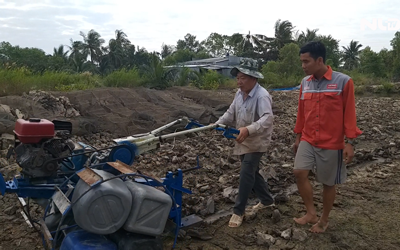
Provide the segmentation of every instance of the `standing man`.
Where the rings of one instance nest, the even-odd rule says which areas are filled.
[[[256,205],[251,208],[254,211],[274,205],[274,201],[268,190],[267,184],[259,172],[259,165],[261,157],[267,150],[270,143],[273,126],[272,99],[267,90],[258,84],[258,79],[264,77],[258,70],[256,61],[252,59],[242,59],[241,64],[231,70],[231,74],[237,78],[237,83],[239,88],[232,103],[227,111],[219,119],[215,124],[235,124],[240,132],[236,139],[234,151],[233,153],[240,156],[241,164],[239,190],[234,207],[232,216],[229,223],[229,227],[239,227],[242,223],[248,198],[253,188],[260,202]]]
[[[294,218],[296,223],[303,225],[309,223],[313,224],[309,231],[316,233],[323,233],[328,228],[328,218],[334,202],[336,193],[335,185],[345,183],[347,173],[343,160],[347,164],[351,162],[354,155],[354,140],[362,133],[356,125],[356,115],[354,89],[353,81],[349,76],[332,70],[331,66],[325,65],[326,53],[326,47],[320,42],[310,42],[300,49],[300,58],[304,72],[308,75],[301,82],[296,125],[294,131],[297,135],[294,147],[295,156],[294,171],[298,189],[306,208],[307,212],[302,218]],[[316,173],[316,180],[323,184],[323,207],[322,216],[318,218],[313,202],[313,190],[308,178],[309,171],[315,167]]]

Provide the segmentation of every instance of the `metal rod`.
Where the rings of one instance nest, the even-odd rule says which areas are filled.
[[[187,117],[183,117],[183,118],[178,119],[170,123],[160,127],[150,132],[150,134],[153,134],[154,135],[172,126],[180,123],[184,121],[186,122],[190,122],[190,121]]]
[[[186,122],[190,122],[189,118],[185,117],[183,117],[158,128],[150,132],[136,135],[133,135],[121,138],[113,139],[113,141],[117,143],[123,141],[133,141],[142,137],[145,137],[154,136],[164,130],[172,126],[180,123],[184,121]]]
[[[177,136],[183,135],[187,134],[201,131],[206,130],[213,129],[217,127],[225,127],[225,125],[217,124],[213,124],[211,125],[205,126],[191,129],[173,133],[157,137],[151,138],[138,142],[135,143],[138,147],[142,145],[143,145],[157,141],[161,141],[160,142],[166,139],[173,138]]]

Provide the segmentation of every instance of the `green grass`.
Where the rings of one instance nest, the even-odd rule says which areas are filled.
[[[35,74],[25,68],[16,68],[14,69],[0,69],[0,89],[1,89],[0,96],[13,95],[20,95],[25,92],[29,92],[31,90],[45,90],[49,91],[58,90],[63,91],[89,89],[101,86],[99,77],[87,72],[76,74],[72,74],[65,72],[56,72],[46,71],[42,74]]]
[[[0,68],[0,96],[13,95],[20,95],[33,90],[56,91],[61,91],[82,90],[105,86],[108,87],[133,87],[140,86],[143,81],[136,69],[128,70],[120,70],[112,73],[103,78],[101,76],[95,75],[89,72],[77,73],[62,72],[46,71],[42,74],[34,73],[25,68],[16,68],[8,69]]]
[[[88,72],[78,73],[46,71],[42,74],[34,73],[26,68],[23,67],[19,68],[0,68],[0,96],[13,95],[20,95],[31,90],[58,91],[85,90],[100,87],[133,87],[144,86],[149,80],[137,69],[123,69],[115,71],[104,77]],[[228,78],[221,75],[214,71],[206,71],[201,74],[197,73],[182,72],[175,78],[175,82],[170,85],[175,86],[193,85],[200,89],[211,90],[237,88],[236,79]],[[366,75],[354,70],[342,72],[352,77],[355,85],[355,92],[357,95],[370,94],[381,94],[386,95],[400,92],[396,86],[386,79],[373,77]],[[273,72],[267,72],[264,79],[260,79],[260,84],[268,88],[291,87],[298,85],[303,77],[287,75],[281,76]]]

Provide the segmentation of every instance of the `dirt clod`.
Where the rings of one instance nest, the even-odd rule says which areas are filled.
[[[294,224],[293,217],[304,215],[305,211],[292,171],[294,158],[292,147],[295,136],[293,132],[296,116],[298,92],[271,92],[275,111],[273,139],[269,152],[263,156],[260,167],[262,175],[268,178],[269,187],[278,208],[261,210],[253,218],[245,219],[240,228],[229,228],[228,223],[237,192],[239,181],[240,159],[232,154],[233,140],[224,138],[219,131],[209,131],[181,137],[164,142],[158,150],[135,158],[134,168],[161,178],[169,171],[196,167],[198,157],[201,168],[184,173],[184,186],[194,193],[184,195],[183,216],[194,214],[203,218],[205,222],[193,228],[182,230],[175,249],[400,249],[400,238],[395,228],[399,228],[400,208],[400,102],[396,97],[357,97],[356,102],[358,124],[363,133],[357,141],[354,161],[348,165],[348,181],[337,188],[337,196],[326,234],[312,235],[308,233],[310,225],[300,226]],[[20,97],[12,96],[0,97],[0,134],[5,134],[1,138],[0,169],[5,179],[9,181],[18,171],[14,158],[5,159],[8,147],[12,144],[13,127],[17,118],[30,118],[63,119],[73,122],[73,139],[100,148],[110,145],[114,138],[148,132],[185,115],[204,124],[214,122],[229,105],[235,93],[227,90],[215,91],[202,91],[191,88],[177,87],[163,91],[143,89],[103,89],[65,93],[32,92]],[[21,215],[21,209],[17,197],[13,194],[0,195],[0,249],[42,249],[42,243],[34,229],[29,227]],[[312,174],[310,178],[314,189],[314,201],[320,217],[322,205],[322,189]],[[32,201],[29,206],[33,218],[39,218],[44,211]],[[250,196],[249,205],[254,205],[258,202],[254,193]],[[164,242],[166,250],[172,246],[172,240],[168,237]],[[168,132],[173,132],[180,126],[173,126]]]

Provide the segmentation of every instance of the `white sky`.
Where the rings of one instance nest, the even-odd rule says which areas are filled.
[[[14,46],[42,48],[46,53],[52,53],[54,47],[61,45],[70,45],[70,39],[81,40],[80,31],[86,33],[91,29],[97,31],[107,41],[113,37],[116,29],[120,29],[127,34],[129,40],[134,44],[145,48],[149,51],[160,51],[162,44],[174,45],[188,33],[196,36],[199,41],[203,40],[213,32],[228,35],[238,32],[244,34],[248,33],[274,36],[274,22],[279,19],[291,21],[297,30],[318,29],[320,35],[330,35],[339,40],[341,46],[347,46],[351,40],[359,41],[364,47],[369,46],[375,51],[379,52],[383,48],[391,49],[390,42],[396,31],[400,31],[400,0],[346,0],[326,1],[327,6],[323,7],[322,1],[312,0],[305,1],[287,0],[274,1],[256,0],[241,1],[233,0],[149,0],[142,1],[114,0],[0,0],[0,41],[8,41]],[[373,25],[374,19],[381,19],[384,27],[373,30],[368,26],[362,29],[363,20]],[[388,19],[392,19],[392,30],[381,30],[388,25]]]

